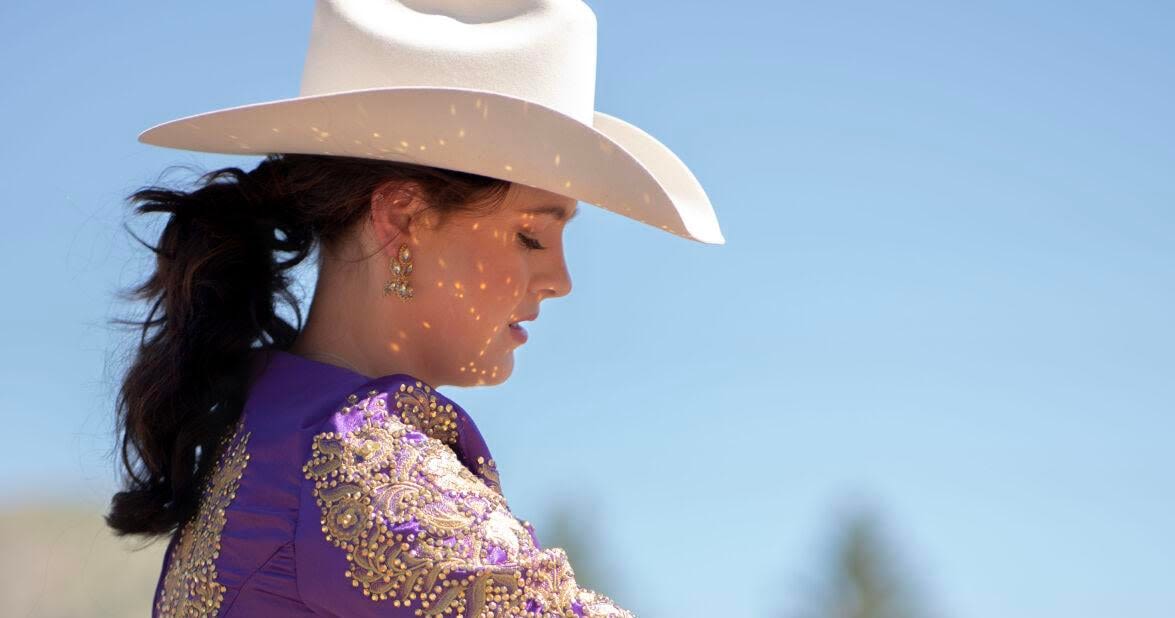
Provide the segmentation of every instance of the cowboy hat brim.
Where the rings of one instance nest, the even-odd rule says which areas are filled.
[[[170,148],[228,154],[305,153],[385,159],[469,172],[512,181],[571,197],[683,237],[709,244],[725,244],[712,204],[692,172],[669,148],[638,127],[596,110],[591,126],[542,104],[489,91],[446,87],[382,87],[292,98],[233,107],[176,119],[152,127],[139,134],[139,142]]]

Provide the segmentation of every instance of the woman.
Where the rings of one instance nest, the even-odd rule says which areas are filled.
[[[150,186],[131,195],[139,213],[167,213],[155,272],[134,292],[151,304],[139,348],[121,386],[118,409],[127,482],[113,500],[108,522],[119,534],[172,535],[155,595],[155,615],[523,616],[631,616],[605,596],[578,586],[562,549],[541,547],[530,524],[514,518],[503,496],[492,456],[469,414],[436,387],[499,384],[513,373],[513,350],[527,339],[520,323],[537,318],[542,299],[567,295],[572,285],[563,257],[563,234],[579,199],[701,242],[722,242],[711,207],[691,173],[666,147],[636,128],[593,110],[595,16],[578,0],[482,3],[319,1],[300,97],[212,112],[159,125],[139,137],[144,142],[193,150],[268,154],[252,172],[230,167],[205,174],[191,191]],[[305,328],[291,291],[289,271],[317,250],[319,276]],[[288,302],[298,325],[280,318],[277,300]],[[485,67],[510,60],[513,69],[494,73]]]

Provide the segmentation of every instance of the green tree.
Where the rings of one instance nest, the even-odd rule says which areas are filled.
[[[895,554],[884,537],[878,517],[870,508],[855,507],[842,519],[832,541],[823,576],[818,580],[804,609],[792,614],[793,618],[922,618],[930,615],[917,600],[913,582],[899,565]]]

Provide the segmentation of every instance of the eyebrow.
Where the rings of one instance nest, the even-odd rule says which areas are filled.
[[[546,205],[522,210],[522,212],[529,213],[550,215],[561,221],[569,222],[579,214],[580,210],[577,206],[568,216],[567,210],[561,207],[553,205]]]

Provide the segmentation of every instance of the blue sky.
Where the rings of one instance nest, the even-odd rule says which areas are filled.
[[[1175,480],[1175,104],[1175,6],[1161,2],[772,2],[714,3],[590,1],[599,18],[598,109],[643,127],[688,162],[715,204],[727,245],[696,244],[588,205],[566,234],[573,295],[544,304],[509,382],[497,388],[446,391],[474,415],[495,454],[512,508],[540,528],[553,500],[589,503],[621,587],[613,595],[647,616],[756,616],[798,604],[838,513],[861,499],[876,506],[935,609],[952,618],[1160,616],[1175,604]],[[0,239],[6,293],[0,311],[0,406],[12,436],[0,453],[1,489],[9,503],[56,495],[103,503],[113,487],[111,399],[131,338],[107,323],[128,310],[114,295],[141,280],[151,262],[122,224],[148,236],[159,222],[131,220],[123,198],[173,164],[252,167],[258,158],[187,153],[138,144],[139,131],[177,116],[297,94],[312,2],[86,3],[0,5],[0,116],[6,123],[0,157],[0,198],[8,218]]]

